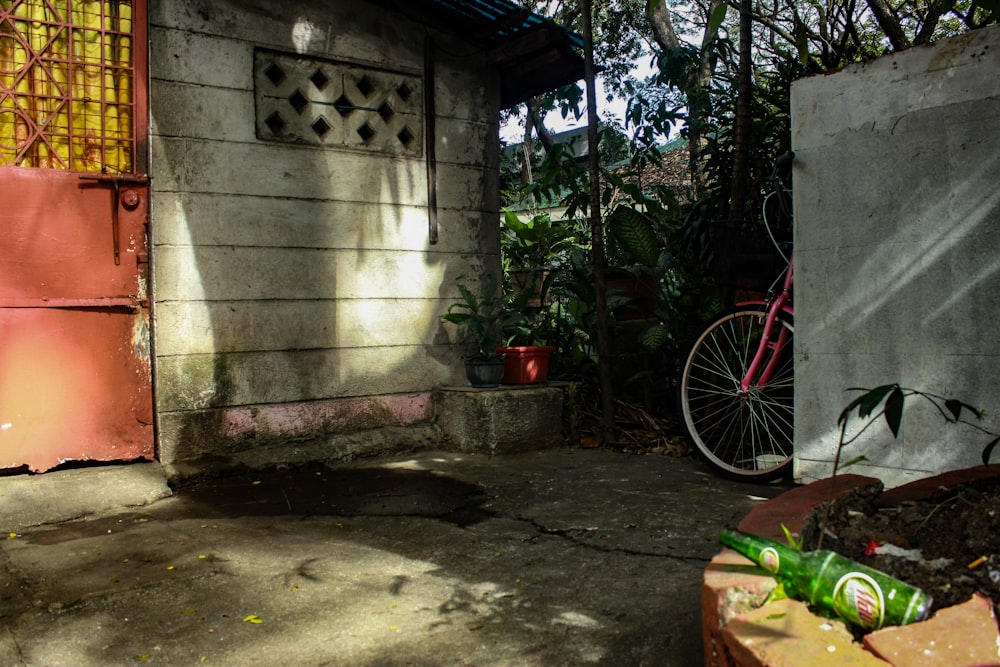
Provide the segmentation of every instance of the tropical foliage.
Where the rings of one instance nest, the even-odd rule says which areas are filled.
[[[551,299],[531,314],[545,316],[529,329],[551,335],[559,350],[552,367],[582,376],[593,370],[595,329],[595,265],[645,274],[656,280],[655,303],[640,324],[618,320],[624,296],[609,290],[607,307],[619,354],[623,348],[642,357],[632,366],[616,363],[625,391],[632,385],[668,393],[679,358],[699,323],[727,297],[711,279],[713,220],[759,220],[774,159],[790,148],[790,91],[794,80],[978,28],[1000,20],[1000,0],[688,0],[592,0],[595,54],[606,94],[630,100],[623,127],[605,123],[601,129],[601,201],[604,257],[596,258],[589,225],[590,181],[585,163],[550,135],[544,123],[547,111],[581,119],[582,90],[574,85],[531,100],[513,114],[522,119],[524,147],[506,167],[505,205],[529,211],[527,223],[509,218],[502,246],[508,260],[524,255],[531,224],[564,234],[546,262]],[[687,144],[688,183],[651,183],[647,177],[662,162],[664,139],[679,136]],[[581,2],[562,0],[530,0],[523,4],[578,31],[581,27]],[[654,64],[654,74],[643,81],[633,75],[635,60],[643,58]],[[558,206],[564,210],[561,219],[535,217],[534,213]],[[672,402],[659,398],[661,408]],[[629,384],[639,378],[653,381]]]

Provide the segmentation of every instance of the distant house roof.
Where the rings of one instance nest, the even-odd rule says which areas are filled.
[[[608,170],[617,173],[647,192],[652,185],[663,185],[673,190],[678,199],[689,200],[691,186],[688,162],[688,141],[682,138],[675,138],[656,147],[661,157],[658,163],[650,162],[638,173],[628,169],[631,163],[629,159],[622,160],[616,163],[605,165]],[[585,160],[589,152],[586,126],[552,134],[553,142],[566,145],[578,161]],[[556,196],[555,200],[540,204],[536,201],[513,203],[504,207],[514,211],[536,210],[559,208],[561,199],[571,193],[567,187]],[[522,158],[523,143],[509,144],[503,148],[503,154],[506,160],[515,160],[519,162]],[[541,157],[543,151],[539,149],[535,152]],[[617,201],[622,193],[617,193],[614,197]]]
[[[549,19],[529,11],[509,0],[389,0],[396,9],[419,20],[444,27],[483,47],[490,64],[498,68],[501,78],[501,104],[503,108],[513,106],[534,96],[576,81],[583,77],[584,61],[580,52],[584,46],[582,37]]]

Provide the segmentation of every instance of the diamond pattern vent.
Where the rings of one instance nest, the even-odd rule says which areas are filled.
[[[419,77],[397,72],[364,68],[356,65],[259,49],[255,53],[254,71],[257,137],[263,140],[346,148],[417,157],[422,156],[422,87]]]

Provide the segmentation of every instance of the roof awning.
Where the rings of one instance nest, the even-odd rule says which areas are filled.
[[[411,16],[418,13],[423,21],[443,27],[462,35],[471,43],[482,45],[490,64],[498,68],[501,79],[501,104],[504,109],[513,106],[534,96],[582,79],[584,74],[583,41],[581,36],[508,0],[399,0],[393,3],[396,8]]]

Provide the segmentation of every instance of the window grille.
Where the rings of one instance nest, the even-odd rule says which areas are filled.
[[[0,165],[85,171],[132,172],[135,159],[134,116],[133,4],[131,0],[0,0]]]

